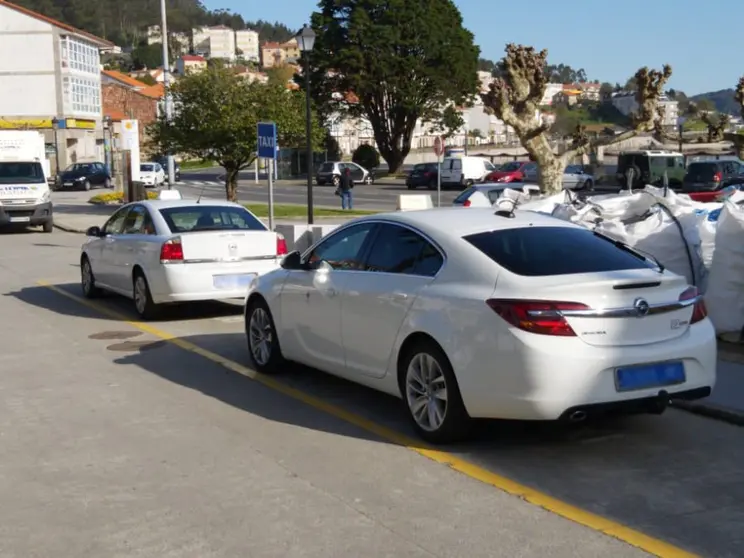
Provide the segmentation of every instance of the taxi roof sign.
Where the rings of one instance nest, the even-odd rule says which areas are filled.
[[[177,190],[172,189],[170,190],[161,190],[158,195],[157,199],[162,200],[179,200],[183,199],[181,193]]]

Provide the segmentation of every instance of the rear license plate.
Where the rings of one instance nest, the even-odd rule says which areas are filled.
[[[30,222],[30,217],[10,217],[10,222],[15,223]]]
[[[256,275],[253,272],[248,274],[240,274],[218,275],[213,275],[213,284],[216,289],[225,290],[241,288],[247,288]]]
[[[683,362],[666,362],[623,368],[617,368],[615,374],[617,391],[629,391],[680,384],[684,382],[686,378]]]
[[[66,186],[73,186],[73,183],[71,182],[64,182],[63,185]]]

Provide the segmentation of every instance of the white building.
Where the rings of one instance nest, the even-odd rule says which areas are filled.
[[[631,115],[637,111],[639,107],[634,92],[619,92],[613,94],[611,100],[612,104],[618,111],[627,116]],[[659,100],[659,106],[663,111],[663,116],[662,125],[669,127],[676,127],[679,114],[678,102],[669,98],[664,94]]]
[[[553,104],[553,100],[557,94],[562,93],[564,88],[563,84],[557,83],[547,83],[545,93],[540,103],[541,106],[549,106]]]
[[[190,38],[186,33],[169,33],[169,42],[178,46],[177,50],[181,52],[188,52],[189,48]],[[159,25],[152,25],[147,27],[147,44],[150,45],[162,43],[161,33]]]
[[[236,50],[240,52],[240,57],[247,61],[259,62],[260,58],[259,33],[251,29],[244,29],[242,30],[235,31],[235,38]]]
[[[75,161],[103,160],[103,137],[99,48],[112,48],[112,43],[22,7],[0,1],[0,52],[7,54],[0,58],[0,129],[38,129],[44,133],[48,149],[53,159],[56,148],[60,169]],[[56,146],[53,126],[58,128]]]
[[[220,24],[219,26],[196,28],[192,30],[192,37],[195,54],[212,58],[219,58],[233,61],[236,57],[236,39],[235,32],[230,28]]]

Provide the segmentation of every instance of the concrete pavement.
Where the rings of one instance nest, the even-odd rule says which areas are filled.
[[[270,388],[230,372],[221,364],[183,349],[189,339],[226,337],[218,342],[244,354],[239,315],[230,307],[208,305],[186,310],[152,332],[97,311],[35,283],[43,278],[67,292],[76,292],[78,236],[58,232],[52,237],[38,233],[1,235],[0,311],[7,319],[0,321],[0,344],[4,365],[0,374],[0,500],[0,555],[8,558],[41,556],[108,557],[318,557],[431,557],[554,556],[558,558],[647,555],[636,548],[513,497]],[[162,342],[157,331],[171,330],[174,342]],[[101,303],[127,312],[118,298]],[[375,404],[387,404],[387,398],[366,394]],[[716,542],[724,550],[730,541]],[[211,340],[206,346],[220,350]]]

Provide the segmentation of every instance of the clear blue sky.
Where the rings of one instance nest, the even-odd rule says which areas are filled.
[[[549,49],[549,63],[565,63],[577,69],[583,67],[590,79],[624,83],[640,66],[660,67],[665,63],[671,64],[674,72],[668,86],[684,91],[689,95],[733,87],[744,72],[744,0],[709,0],[703,3],[687,3],[671,0],[624,0],[618,3],[599,0],[526,0],[520,3],[479,0],[455,0],[463,15],[465,26],[473,32],[483,57],[495,60],[501,58],[505,42],[515,42]],[[247,20],[261,19],[281,22],[294,29],[306,23],[318,4],[312,0],[283,0],[275,2],[245,2],[238,0],[206,0],[205,4],[209,9],[225,8],[240,14]]]

